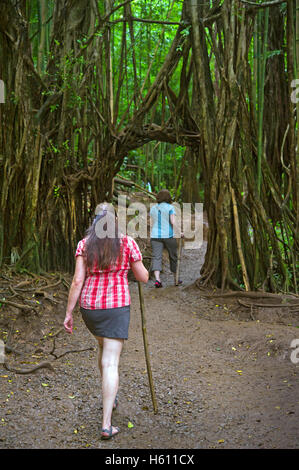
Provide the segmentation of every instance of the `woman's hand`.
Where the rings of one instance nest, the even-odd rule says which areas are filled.
[[[66,330],[68,333],[72,334],[73,328],[73,318],[72,313],[67,313],[64,322],[64,326]]]

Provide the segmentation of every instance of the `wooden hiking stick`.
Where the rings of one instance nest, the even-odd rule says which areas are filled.
[[[178,255],[177,264],[175,280],[175,284],[176,286],[179,285],[179,274],[180,264],[182,248],[182,238],[180,237],[178,244]]]
[[[142,325],[143,338],[145,354],[147,369],[148,376],[151,394],[152,402],[153,403],[154,413],[156,414],[158,410],[157,408],[157,404],[153,382],[150,362],[149,358],[148,345],[146,327],[145,311],[144,302],[143,290],[142,287],[141,282],[138,281],[139,296],[141,313]]]

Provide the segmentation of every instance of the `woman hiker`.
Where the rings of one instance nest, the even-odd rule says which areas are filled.
[[[131,268],[136,280],[146,283],[149,275],[143,264],[140,250],[136,242],[131,237],[118,234],[117,219],[111,211],[105,210],[107,206],[102,205],[103,209],[98,213],[83,239],[77,244],[75,271],[69,294],[64,325],[68,333],[72,333],[73,327],[73,317],[72,313],[79,298],[81,314],[87,328],[93,334],[99,345],[98,363],[102,381],[102,393],[103,409],[101,439],[109,439],[119,433],[119,428],[111,425],[112,410],[118,405],[119,361],[124,341],[128,336],[128,332],[130,317],[130,296],[127,275]],[[109,225],[114,224],[115,232],[114,237],[101,236],[100,229]]]
[[[152,207],[150,211],[150,214],[152,222],[151,236],[152,258],[151,271],[154,271],[155,281],[155,288],[162,288],[162,283],[160,278],[160,274],[162,270],[162,260],[163,248],[167,249],[169,255],[170,265],[170,269],[174,276],[174,284],[176,285],[177,250],[177,241],[174,237],[175,215],[175,209],[172,204],[172,200],[169,190],[164,189],[159,191],[156,197],[157,204]],[[179,279],[178,284],[183,283]]]

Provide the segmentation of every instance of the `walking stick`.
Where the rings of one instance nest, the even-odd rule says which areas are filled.
[[[145,311],[144,302],[143,290],[142,287],[141,282],[138,281],[139,296],[141,313],[142,325],[143,338],[145,354],[147,369],[148,376],[151,394],[152,402],[153,403],[154,413],[156,414],[158,410],[157,408],[157,404],[153,382],[150,362],[149,358],[148,345],[146,327]]]
[[[176,271],[175,284],[177,287],[179,284],[179,276],[180,262],[181,258],[182,244],[182,238],[180,237],[178,244],[178,255]]]

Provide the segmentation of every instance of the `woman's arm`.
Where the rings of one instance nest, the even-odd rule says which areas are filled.
[[[142,261],[140,260],[131,263],[131,267],[134,275],[137,281],[143,282],[145,283],[147,282],[149,278],[149,274]]]
[[[68,333],[72,333],[73,327],[73,318],[72,313],[75,307],[78,300],[85,280],[86,272],[86,268],[85,261],[83,256],[77,256],[76,260],[76,264],[75,271],[72,283],[70,288],[65,318],[64,325]]]
[[[175,222],[176,222],[175,218],[175,214],[173,213],[171,213],[170,216],[170,222],[173,227],[174,229],[175,227]]]

